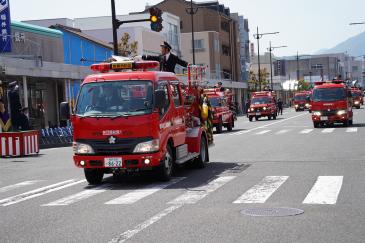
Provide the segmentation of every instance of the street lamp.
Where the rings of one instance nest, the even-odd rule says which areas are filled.
[[[296,60],[297,68],[296,73],[297,71],[297,80],[298,82],[300,77],[299,66],[299,61],[300,57],[311,57],[311,55],[299,55],[298,51],[297,50]]]
[[[258,68],[259,84],[259,88],[261,92],[261,74],[260,59],[260,55],[259,40],[265,35],[269,35],[278,34],[279,32],[260,33],[259,34],[259,29],[257,26],[257,33],[252,36],[257,40],[258,57]]]
[[[352,23],[348,24],[350,25],[360,25],[365,24],[365,22],[354,22]]]
[[[275,47],[271,46],[271,40],[270,43],[270,48],[269,46],[268,50],[270,53],[270,76],[271,76],[270,78],[271,90],[273,90],[273,77],[272,62],[272,51],[276,49],[288,47],[286,46],[277,46]]]
[[[192,49],[193,61],[194,66],[195,64],[195,45],[194,28],[194,18],[193,16],[197,13],[198,9],[198,8],[193,9],[193,1],[191,0],[190,3],[190,8],[186,8],[186,13],[191,15],[191,26],[192,32],[191,30],[192,40]]]

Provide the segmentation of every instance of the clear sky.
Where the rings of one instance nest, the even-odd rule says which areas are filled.
[[[309,54],[324,48],[331,48],[340,42],[365,30],[365,25],[349,26],[349,22],[360,22],[365,21],[365,0],[220,0],[220,2],[231,8],[231,12],[237,12],[249,19],[250,33],[251,41],[256,41],[252,38],[252,34],[256,31],[256,26],[259,26],[260,32],[272,32],[279,31],[280,34],[273,36],[265,36],[260,43],[261,51],[265,51],[268,46],[268,41],[271,40],[274,46],[286,45],[289,47],[275,50],[275,54],[279,56],[286,55],[294,55],[297,50],[302,54],[304,53]],[[111,14],[110,5],[110,0],[10,0],[12,20],[24,20],[67,17],[69,18],[95,16],[103,16]],[[127,14],[130,12],[143,11],[146,3],[153,4],[160,2],[160,0],[135,0],[131,1],[125,0],[115,0],[116,4],[117,14]]]

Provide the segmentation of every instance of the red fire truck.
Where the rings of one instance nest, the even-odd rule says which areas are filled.
[[[209,161],[208,144],[213,141],[208,138],[207,131],[201,124],[199,107],[203,89],[189,81],[189,86],[186,88],[174,73],[156,71],[160,63],[153,61],[136,62],[132,60],[117,62],[93,64],[90,68],[97,73],[86,77],[82,83],[74,113],[70,115],[68,103],[62,103],[60,108],[62,119],[70,118],[74,128],[74,162],[77,167],[84,169],[85,176],[89,184],[101,184],[104,174],[111,173],[115,174],[136,173],[150,170],[162,180],[170,180],[175,167],[189,161],[201,168]],[[186,106],[185,98],[189,99],[190,103]]]
[[[277,113],[278,111],[276,101],[276,97],[274,93],[275,92],[267,91],[264,91],[260,92],[253,92],[252,94],[251,103],[248,114],[249,118],[249,121],[252,121],[254,117],[256,121],[260,119],[258,118],[264,117],[268,117],[269,120],[278,118],[277,117]]]
[[[351,89],[346,86],[342,80],[333,80],[335,81],[320,82],[316,82],[312,92],[312,118],[313,124],[315,128],[325,125],[337,123],[343,123],[345,127],[353,124],[352,98]]]
[[[294,107],[297,112],[301,110],[306,110],[306,109],[310,111],[311,109],[310,98],[311,92],[309,91],[303,91],[295,93],[294,98]]]
[[[229,101],[224,91],[220,91],[220,89],[216,88],[212,88],[214,89],[206,89],[205,88],[204,93],[208,98],[212,107],[213,117],[213,125],[216,129],[216,131],[218,134],[222,132],[222,127],[226,127],[228,131],[232,131],[232,129],[234,126],[234,115],[232,111],[230,110],[228,102],[230,102]]]
[[[353,107],[357,107],[355,108],[360,109],[361,105],[364,105],[364,95],[362,91],[358,88],[353,87],[352,89],[351,87],[351,91],[353,100]]]

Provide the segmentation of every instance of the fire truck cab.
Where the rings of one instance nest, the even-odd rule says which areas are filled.
[[[311,93],[310,91],[301,91],[303,92],[299,92],[295,93],[294,98],[294,107],[297,112],[302,110],[302,111],[306,110],[306,109],[310,111],[311,109],[310,99]]]
[[[364,95],[362,91],[358,88],[353,87],[352,89],[351,87],[351,91],[353,100],[353,107],[358,108],[356,109],[360,109],[361,105],[364,105]]]
[[[353,124],[352,98],[351,89],[347,87],[345,83],[341,80],[333,80],[335,81],[320,82],[316,82],[312,92],[312,119],[314,127],[317,128],[323,125],[327,125],[337,123],[343,123],[345,127]]]
[[[250,121],[252,121],[254,117],[256,121],[260,119],[258,118],[264,117],[268,117],[269,120],[274,119],[274,121],[277,117],[277,113],[278,111],[276,101],[276,97],[274,93],[275,92],[267,91],[263,91],[261,92],[253,92],[252,95],[251,102],[248,114],[249,120]]]
[[[61,117],[70,117],[74,130],[73,144],[74,154],[73,158],[76,166],[84,169],[85,176],[90,185],[102,183],[103,175],[108,173],[119,174],[151,171],[162,180],[169,180],[176,166],[190,161],[198,167],[202,168],[209,161],[208,140],[205,128],[201,126],[199,118],[194,118],[194,113],[199,115],[199,111],[195,112],[196,103],[200,102],[200,93],[191,86],[186,90],[174,73],[155,71],[160,66],[158,62],[150,61],[136,62],[132,60],[128,61],[95,64],[90,67],[96,73],[86,77],[82,84],[76,105],[72,115],[67,114],[68,106],[65,102],[61,104]],[[183,103],[186,95],[195,96],[192,103],[187,106]]]
[[[207,96],[212,107],[213,117],[213,125],[216,129],[216,131],[218,134],[222,132],[222,127],[226,127],[228,131],[232,131],[232,130],[234,126],[234,115],[232,111],[230,110],[228,102],[229,102],[227,97],[224,92],[217,88],[212,88],[214,89],[205,89],[203,93]]]

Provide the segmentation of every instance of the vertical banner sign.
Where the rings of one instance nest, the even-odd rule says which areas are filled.
[[[11,52],[11,45],[12,41],[11,34],[11,26],[10,15],[9,0],[0,0],[0,49],[0,53],[7,52]]]

